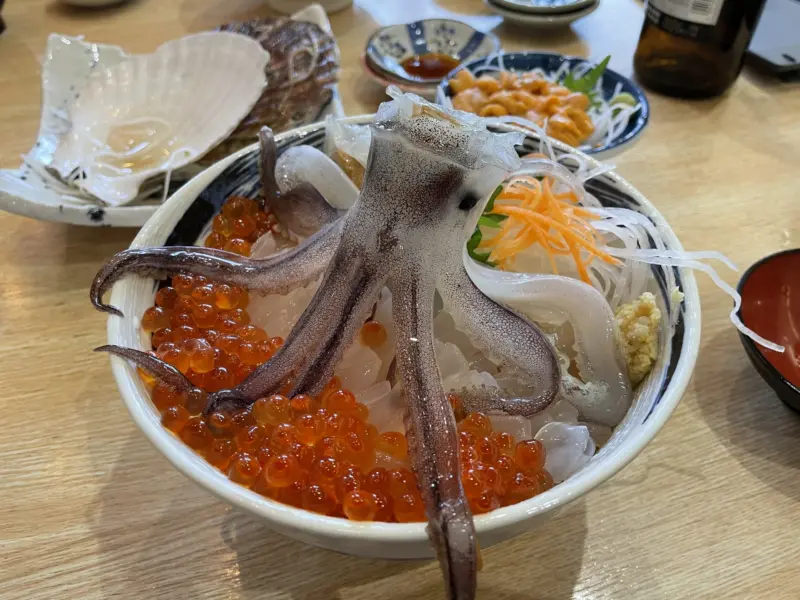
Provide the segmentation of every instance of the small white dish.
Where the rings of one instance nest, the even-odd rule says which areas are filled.
[[[558,14],[534,14],[506,8],[496,3],[492,0],[484,0],[484,4],[492,11],[501,16],[507,21],[514,24],[530,28],[543,29],[554,29],[566,27],[573,22],[590,14],[596,10],[599,4],[599,0],[582,9],[570,12]]]
[[[113,6],[122,4],[130,0],[60,0],[60,2],[67,5],[85,8],[100,8]]]
[[[566,13],[587,8],[598,0],[494,0],[496,5],[515,11],[543,15],[554,15]]]
[[[308,5],[307,0],[266,0],[266,4],[272,9],[284,14],[291,14],[301,10]],[[353,4],[353,0],[319,0],[318,6],[326,12],[331,13],[343,10],[349,7]]]
[[[441,81],[442,77],[418,77],[408,73],[401,65],[405,60],[432,53],[452,57],[459,65],[488,55],[497,53],[500,49],[500,43],[497,37],[491,34],[478,31],[466,23],[450,19],[426,19],[405,24],[391,25],[378,29],[368,40],[365,52],[373,70],[392,79],[409,84],[435,84]]]
[[[700,344],[700,300],[692,271],[678,268],[676,278],[685,296],[674,329],[659,336],[659,358],[653,371],[635,393],[633,405],[608,442],[585,467],[557,486],[528,500],[474,517],[481,548],[518,536],[555,514],[556,510],[586,494],[631,462],[658,433],[680,400],[691,378]],[[407,559],[431,558],[433,554],[424,523],[361,523],[313,513],[276,502],[235,483],[204,460],[161,424],[160,416],[136,370],[123,359],[111,357],[112,370],[124,402],[136,425],[176,469],[225,502],[249,513],[275,531],[300,541],[352,555],[374,558]],[[159,246],[171,239],[180,244],[192,244],[208,229],[213,215],[207,210],[192,210],[192,206],[221,206],[223,200],[234,193],[254,197],[259,193],[258,146],[252,145],[211,166],[171,197],[141,230],[133,242],[131,248]],[[115,283],[109,302],[124,312],[126,318],[108,317],[108,343],[139,349],[150,349],[137,319],[153,302],[157,287],[150,278],[128,277]],[[595,195],[604,203],[629,208],[648,216],[665,235],[670,249],[681,250],[681,244],[657,209],[625,180],[613,173],[606,173],[593,180]],[[278,149],[304,144],[323,148],[325,127],[321,122],[276,135]],[[539,139],[529,134],[522,147],[525,152],[539,150]],[[573,148],[552,140],[556,154],[577,153]],[[372,122],[374,115],[347,118],[344,123],[361,124]],[[662,291],[659,302],[669,312],[668,292]],[[583,157],[591,169],[601,165],[591,157]]]

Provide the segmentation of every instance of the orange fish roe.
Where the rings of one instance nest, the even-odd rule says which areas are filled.
[[[322,514],[362,521],[408,522],[425,521],[425,507],[410,463],[407,436],[398,432],[379,432],[369,421],[369,411],[335,375],[317,397],[304,394],[288,397],[279,393],[256,401],[252,407],[230,413],[219,411],[204,415],[208,392],[234,387],[278,351],[285,341],[250,323],[249,296],[243,288],[180,273],[156,293],[155,302],[142,317],[142,329],[151,334],[154,353],[184,373],[198,388],[188,393],[180,393],[140,370],[164,425],[231,480],[273,500]],[[458,423],[461,476],[465,493],[474,514],[480,514],[530,498],[553,487],[553,479],[544,468],[546,450],[538,440],[517,441],[506,432],[493,432],[490,418],[480,413],[465,414],[463,403],[456,393],[447,395]],[[242,250],[241,255],[264,233],[278,231],[275,217],[247,198],[232,197],[213,220],[213,231],[204,244],[208,247]],[[361,342],[375,348],[387,342],[386,329],[376,321],[369,321],[361,327]]]
[[[371,319],[362,325],[360,332],[361,341],[366,345],[372,348],[378,348],[386,342],[388,336],[385,327],[380,323]]]
[[[255,201],[242,197],[235,196],[228,199],[223,207],[222,212],[213,218],[212,227],[212,232],[205,241],[205,246],[225,250],[246,256],[250,254],[252,244],[262,235],[270,231],[275,233],[279,231],[276,218],[269,211],[261,209]]]

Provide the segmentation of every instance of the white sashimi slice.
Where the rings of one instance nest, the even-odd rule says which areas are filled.
[[[545,468],[551,475],[556,483],[560,483],[578,471],[589,462],[595,451],[595,444],[587,428],[582,425],[570,425],[551,421],[535,434],[535,439],[541,441],[545,449]]]
[[[451,376],[466,373],[469,369],[469,364],[457,346],[452,343],[435,340],[435,351],[439,372],[442,379],[445,379]]]
[[[598,448],[603,446],[606,444],[613,434],[613,429],[605,425],[587,422],[578,423],[587,427],[593,440]]]
[[[531,424],[530,420],[522,416],[488,415],[493,427],[493,432],[498,433],[507,433],[513,436],[516,442],[519,442],[532,439],[533,437]]]
[[[351,391],[355,394],[368,389],[377,382],[382,363],[380,358],[373,350],[356,339],[354,343],[347,349],[336,368],[335,373],[342,380],[342,387]]]
[[[485,387],[498,388],[497,382],[491,374],[484,372],[470,370],[465,372],[459,373],[446,378],[443,382],[443,386],[446,392],[454,392],[464,388],[476,388]]]
[[[369,408],[369,420],[380,432],[389,431],[395,431],[404,432],[403,417],[404,409],[402,393],[399,389],[393,390],[388,381],[382,381],[356,395],[358,400]]]
[[[354,204],[359,192],[357,187],[353,183],[334,161],[321,151],[309,145],[302,145],[289,148],[278,159],[275,170],[276,181],[281,192],[285,192],[295,187],[300,183],[309,183],[322,193],[329,204],[338,209],[346,210]]]
[[[297,288],[285,295],[276,294],[265,296],[252,295],[249,307],[249,311],[252,323],[262,328],[271,336],[278,336],[286,338],[297,321],[309,304],[320,282],[314,282],[305,287]]]
[[[620,354],[616,339],[613,313],[608,303],[601,293],[591,286],[575,279],[554,275],[530,274],[497,271],[476,263],[467,253],[466,248],[463,252],[463,263],[471,280],[485,294],[495,301],[518,310],[536,322],[554,311],[567,315],[574,331],[577,363],[582,378],[591,390],[588,396],[585,388],[577,395],[573,386],[569,389],[562,387],[562,393],[569,392],[574,396],[567,397],[586,419],[612,426],[617,425],[626,414],[633,398],[625,364]],[[565,372],[563,380],[570,383],[569,377]]]
[[[579,411],[568,401],[562,399],[558,400],[546,410],[530,418],[531,427],[534,432],[538,432],[542,428],[549,423],[556,422],[572,425],[577,424],[579,415]]]
[[[392,318],[392,295],[388,288],[384,288],[381,293],[377,303],[374,316],[374,320],[383,325],[386,332],[386,341],[380,346],[375,349],[382,362],[379,379],[383,380],[387,378],[390,366],[395,357],[396,337],[393,319]]]

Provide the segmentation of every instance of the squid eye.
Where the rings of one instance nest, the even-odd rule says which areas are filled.
[[[471,210],[478,202],[479,198],[473,191],[469,190],[464,193],[458,208],[465,211]]]

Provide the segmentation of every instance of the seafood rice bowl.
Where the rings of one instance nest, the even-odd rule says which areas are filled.
[[[691,260],[659,212],[628,183],[586,155],[536,133],[524,134],[390,90],[394,98],[373,115],[315,124],[275,136],[262,129],[260,142],[212,166],[175,193],[142,229],[129,250],[115,256],[99,272],[92,289],[92,302],[110,315],[107,351],[124,400],[137,425],[176,468],[221,498],[263,519],[275,530],[308,543],[360,556],[395,558],[439,557],[450,598],[473,598],[480,549],[524,532],[540,517],[590,491],[631,461],[663,426],[688,384],[699,347],[700,307]]]

